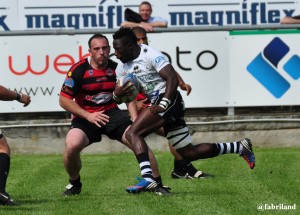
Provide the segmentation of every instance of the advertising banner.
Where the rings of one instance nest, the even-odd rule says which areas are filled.
[[[77,0],[68,1],[58,0],[1,0],[0,15],[0,31],[31,30],[63,30],[67,29],[72,30],[101,29],[114,29],[119,28],[122,22],[125,21],[124,12],[127,7],[138,12],[138,6],[143,1],[133,0],[128,1],[122,0],[91,0],[87,1]],[[188,0],[184,1],[180,0],[151,0],[153,11],[151,16],[159,16],[168,20],[168,27],[193,27],[222,26],[242,26],[271,25],[278,24],[283,16],[289,16],[300,15],[300,7],[299,0],[290,1],[274,0],[268,0],[264,1],[256,0]]]
[[[67,72],[71,65],[79,60],[88,56],[88,47],[87,43],[92,34],[84,34],[80,35],[50,35],[4,36],[0,37],[0,69],[0,84],[5,86],[13,90],[21,91],[28,94],[32,97],[32,104],[25,109],[16,102],[0,102],[0,112],[37,112],[58,111],[62,110],[58,103],[59,93]],[[148,34],[150,45],[166,54],[177,72],[183,77],[184,81],[192,86],[192,92],[188,97],[183,90],[182,94],[186,102],[186,107],[223,107],[228,105],[229,99],[229,54],[228,32],[175,32],[153,33]],[[112,34],[107,34],[110,44],[112,44]],[[113,55],[114,50],[111,46],[111,52]],[[111,58],[117,61],[115,57]]]
[[[299,105],[300,101],[299,97],[300,93],[300,83],[299,79],[300,75],[300,39],[299,41],[300,31],[294,30],[278,30],[276,35],[274,31],[271,30],[267,31],[256,31],[241,32],[237,31],[231,33],[230,42],[230,100],[233,106],[259,106],[282,105]]]

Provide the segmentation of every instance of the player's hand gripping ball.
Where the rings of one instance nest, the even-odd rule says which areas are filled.
[[[128,93],[121,96],[119,98],[122,102],[127,103],[131,102],[135,99],[139,92],[139,83],[134,75],[130,73],[124,76],[119,79],[119,85],[121,86],[125,84],[126,87],[128,87]]]

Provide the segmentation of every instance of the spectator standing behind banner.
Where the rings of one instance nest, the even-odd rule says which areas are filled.
[[[131,28],[136,27],[140,27],[144,28],[147,32],[152,31],[153,31],[155,27],[167,27],[168,23],[167,20],[161,17],[153,17],[151,16],[152,12],[152,6],[149,2],[145,1],[143,1],[139,6],[139,12],[138,14],[133,11],[129,9],[125,9],[125,18],[128,20],[121,24],[121,27],[127,27]]]
[[[10,166],[10,148],[4,135],[1,129],[0,130],[0,205],[8,205],[13,206],[17,205],[14,201],[9,195],[6,191],[6,182],[8,177]],[[30,96],[17,92],[10,90],[0,85],[0,100],[3,101],[11,101],[15,100],[19,102],[24,104],[24,108],[25,107],[29,105],[31,101]]]
[[[287,16],[281,19],[280,23],[283,24],[300,24],[300,15],[296,16]]]

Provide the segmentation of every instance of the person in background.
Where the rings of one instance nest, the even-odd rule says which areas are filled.
[[[255,157],[253,152],[251,140],[247,138],[240,140],[231,142],[209,143],[202,143],[198,144],[192,143],[192,138],[190,134],[184,118],[185,111],[184,102],[178,89],[178,80],[174,69],[166,57],[160,52],[149,46],[142,44],[138,46],[136,36],[130,28],[121,28],[113,34],[113,46],[115,50],[115,55],[120,61],[116,69],[117,79],[127,74],[133,74],[139,82],[141,90],[151,102],[151,106],[145,109],[139,114],[137,113],[136,106],[128,104],[128,110],[134,122],[125,133],[126,138],[130,143],[140,167],[142,178],[137,184],[127,187],[126,191],[130,193],[135,193],[147,190],[148,185],[153,183],[154,180],[151,168],[147,164],[149,163],[148,150],[149,148],[145,140],[146,136],[157,131],[159,128],[164,127],[165,135],[169,142],[183,158],[192,161],[203,159],[211,158],[226,154],[233,154],[242,156],[252,170],[255,166]],[[114,92],[114,98],[118,103],[121,96],[125,95],[126,91],[120,86],[116,85]]]
[[[94,34],[88,42],[90,57],[81,60],[73,65],[68,72],[60,92],[59,102],[62,108],[73,114],[73,117],[70,129],[67,134],[65,144],[65,149],[63,155],[64,166],[69,176],[69,183],[62,195],[67,196],[77,195],[81,193],[82,188],[82,184],[80,176],[80,172],[82,165],[80,154],[83,149],[91,144],[101,141],[103,134],[112,139],[116,140],[131,148],[130,144],[125,137],[125,131],[129,128],[132,123],[128,115],[119,109],[113,98],[113,93],[116,83],[116,75],[115,70],[117,63],[109,59],[110,47],[107,37],[101,34]],[[155,158],[150,148],[149,152],[151,168],[153,168],[154,182],[148,186],[148,189],[159,195],[169,194],[168,188],[163,186]]]
[[[280,23],[283,24],[300,24],[300,15],[296,16],[285,16],[285,17],[281,19]]]
[[[141,17],[142,22],[136,23],[138,22],[126,21],[122,23],[121,22],[121,27],[127,27],[131,28],[136,27],[140,27],[144,28],[147,32],[153,31],[155,27],[167,27],[168,25],[168,24],[167,20],[161,17],[153,17],[151,16],[152,12],[152,5],[147,1],[143,1],[139,6],[139,14]]]
[[[169,144],[170,151],[171,151],[174,157],[174,168],[172,172],[171,173],[171,177],[175,179],[183,179],[181,178],[189,179],[200,178],[213,177],[213,175],[205,173],[196,169],[190,161],[183,159],[181,155],[177,153],[173,146]],[[147,33],[145,29],[141,27],[136,27],[132,28],[132,30],[135,35],[136,35],[138,44],[142,44],[149,45],[148,40]],[[140,112],[144,109],[148,107],[150,104],[147,97],[142,93],[139,93],[136,100],[137,100],[137,111]],[[176,72],[177,77],[179,82],[179,87],[183,90],[187,92],[187,95],[189,95],[192,89],[190,85],[185,83],[181,76]],[[162,127],[155,133],[161,136],[164,136],[164,132]]]
[[[13,206],[18,204],[10,197],[10,196],[6,191],[6,184],[9,172],[10,166],[10,148],[4,135],[1,129],[0,130],[0,205],[8,205]],[[12,91],[1,85],[0,86],[0,100],[3,101],[11,101],[15,100],[25,105],[24,106],[24,107],[28,106],[30,104],[31,100],[30,96],[27,95],[19,92]]]

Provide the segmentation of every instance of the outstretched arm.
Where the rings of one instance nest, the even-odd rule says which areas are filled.
[[[24,104],[24,108],[25,107],[29,105],[31,101],[30,96],[27,95],[20,92],[13,91],[8,89],[5,87],[1,85],[0,86],[0,100],[6,101],[10,101],[17,100],[19,102]]]

